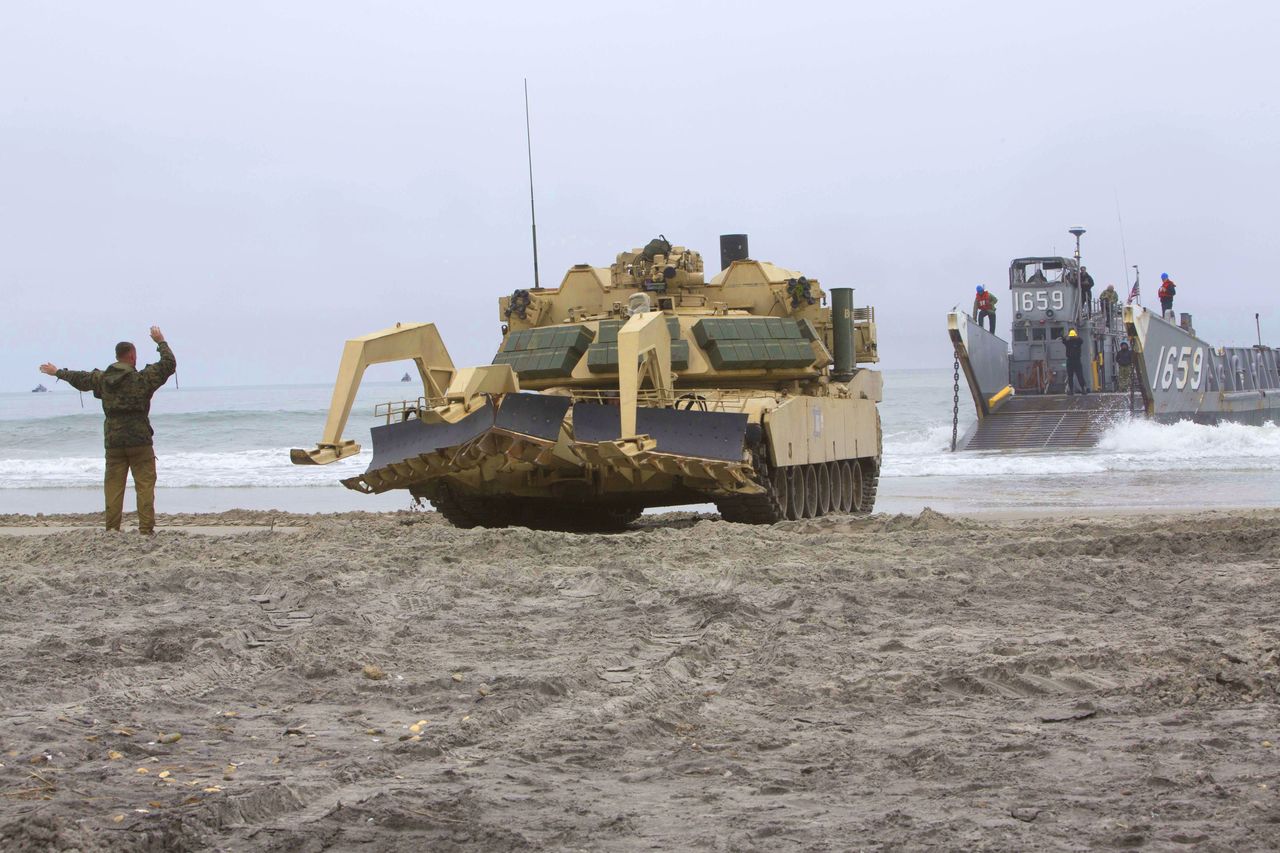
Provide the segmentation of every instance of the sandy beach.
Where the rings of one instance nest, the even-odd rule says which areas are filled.
[[[1277,676],[1280,641],[1280,510],[1054,520],[946,516],[931,512],[747,528],[692,514],[657,516],[621,536],[449,528],[432,513],[305,515],[241,512],[163,518],[155,539],[75,528],[97,516],[0,516],[0,527],[52,526],[54,533],[0,536],[0,848],[107,850],[643,850],[1056,849],[1123,848],[1238,850],[1280,847]],[[231,528],[222,537],[183,532],[182,525]]]

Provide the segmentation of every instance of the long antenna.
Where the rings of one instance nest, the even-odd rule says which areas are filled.
[[[1115,201],[1120,237],[1122,246],[1123,272],[1124,279],[1128,284],[1128,270],[1130,266],[1127,261],[1127,252],[1125,242],[1123,225],[1118,197],[1118,191],[1113,189],[1113,194]]]
[[[1255,312],[1255,321],[1257,333],[1258,341],[1258,347],[1261,348],[1262,346],[1262,341],[1260,329],[1260,314]]]
[[[531,133],[529,113],[528,86],[526,77],[524,83],[524,92],[526,119],[526,134],[528,161],[530,192],[531,220],[532,232],[534,281],[534,289],[540,289],[540,282],[538,264],[538,248],[536,226],[536,211],[534,203],[534,189],[531,144]]]

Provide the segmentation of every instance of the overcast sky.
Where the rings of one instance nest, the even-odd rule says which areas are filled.
[[[943,314],[984,283],[1005,294],[1011,257],[1070,250],[1069,225],[1085,225],[1084,257],[1100,288],[1139,263],[1149,305],[1162,270],[1179,282],[1178,304],[1212,343],[1253,342],[1253,312],[1262,312],[1264,338],[1280,345],[1274,253],[1280,145],[1277,93],[1280,5],[1272,3],[664,3],[290,3],[0,2],[0,335],[0,390],[25,390],[40,380],[36,365],[104,367],[118,338],[143,342],[150,323],[162,325],[177,352],[183,385],[331,381],[343,339],[405,321],[436,321],[458,365],[489,362],[499,337],[496,297],[532,283],[521,78],[529,77],[543,284],[556,284],[571,263],[603,265],[661,232],[718,264],[718,233],[748,232],[753,255],[856,290],[857,302],[877,307],[883,368],[950,367]]]

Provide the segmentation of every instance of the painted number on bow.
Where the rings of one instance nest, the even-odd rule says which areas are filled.
[[[1018,292],[1018,310],[1025,312],[1036,310],[1044,311],[1052,307],[1056,311],[1061,311],[1064,306],[1064,296],[1061,290],[1048,291],[1044,290],[1024,290]]]
[[[1169,346],[1160,348],[1157,364],[1159,374],[1157,387],[1163,390],[1174,388],[1180,391],[1189,387],[1193,390],[1199,390],[1202,384],[1205,353],[1202,347],[1179,346]]]

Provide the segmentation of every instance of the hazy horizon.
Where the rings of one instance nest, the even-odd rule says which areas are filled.
[[[1280,14],[1272,5],[1082,4],[1063,10],[1001,2],[971,9],[939,3],[869,9],[822,3],[605,6],[589,3],[440,9],[399,2],[359,10],[337,3],[63,5],[13,1],[0,10],[0,279],[7,296],[0,389],[24,392],[42,380],[40,362],[83,369],[108,364],[116,340],[133,339],[151,361],[147,326],[159,323],[174,345],[184,386],[331,382],[344,339],[405,321],[436,321],[457,365],[488,363],[499,340],[496,298],[532,282],[522,80],[530,80],[542,284],[553,287],[572,263],[599,265],[661,233],[718,264],[718,234],[747,232],[754,257],[801,270],[876,307],[883,369],[950,367],[943,316],[954,304],[968,308],[977,282],[1004,293],[1011,257],[1071,252],[1070,225],[1085,226],[1084,257],[1098,284],[1124,290],[1125,263],[1141,265],[1147,306],[1162,271],[1179,281],[1178,310],[1194,313],[1199,334],[1214,344],[1253,343],[1255,310],[1266,342],[1280,345],[1280,313],[1266,279],[1277,177],[1274,37]],[[405,367],[388,364],[369,378],[396,379]]]

